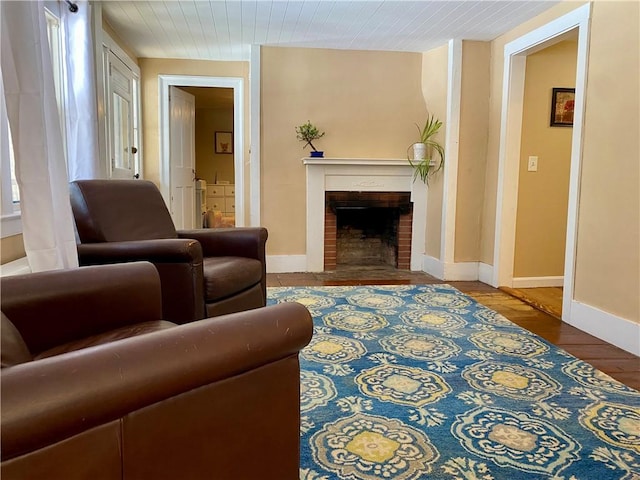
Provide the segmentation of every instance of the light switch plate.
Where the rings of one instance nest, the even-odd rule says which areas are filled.
[[[528,159],[528,171],[532,172],[536,172],[538,169],[538,157],[536,156],[529,156]]]

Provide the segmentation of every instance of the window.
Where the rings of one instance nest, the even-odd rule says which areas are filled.
[[[2,85],[0,81],[0,94],[1,98],[0,115],[1,191],[1,215],[2,225],[1,234],[2,238],[22,233],[22,228],[20,216],[20,200],[19,191],[16,179],[15,162]],[[65,109],[64,104],[65,66],[63,35],[60,19],[58,2],[48,2],[45,11],[47,34],[52,62],[54,81],[54,86],[63,136],[63,145],[65,140],[64,129],[64,115]]]
[[[2,81],[0,81],[0,135],[1,181],[0,185],[1,189],[1,212],[2,224],[1,234],[3,238],[9,236],[21,233],[22,229],[20,215],[19,194],[15,174],[15,164],[6,107]]]

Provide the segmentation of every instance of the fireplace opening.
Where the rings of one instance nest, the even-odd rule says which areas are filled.
[[[411,243],[412,205],[409,192],[325,192],[325,270],[334,270],[340,266],[387,266],[406,270],[410,269]]]
[[[397,208],[340,207],[336,209],[337,222],[336,241],[336,265],[352,265],[369,266],[382,265],[397,266],[397,229],[399,218],[399,212]]]

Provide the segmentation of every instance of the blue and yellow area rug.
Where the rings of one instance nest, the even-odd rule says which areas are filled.
[[[576,480],[640,479],[640,394],[513,323],[450,286],[446,285],[326,287],[277,287],[268,289],[269,304],[295,301],[304,304],[314,316],[314,337],[301,354],[301,480],[360,479],[364,480],[453,479],[467,480],[534,479]]]

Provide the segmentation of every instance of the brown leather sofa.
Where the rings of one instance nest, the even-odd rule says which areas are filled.
[[[80,265],[91,265],[137,261],[149,261],[155,265],[161,277],[163,301],[163,319],[184,323],[197,319],[266,306],[266,268],[265,249],[267,230],[259,227],[253,228],[202,229],[177,231],[160,192],[153,182],[141,180],[83,180],[70,183],[71,202],[79,239],[78,252]]]
[[[156,270],[149,262],[126,263],[2,278],[1,375],[1,453],[0,476],[3,480],[110,479],[159,480],[163,479],[282,480],[299,478],[299,372],[298,353],[310,340],[313,326],[308,312],[301,304],[283,304],[177,325],[161,320],[160,283]]]

